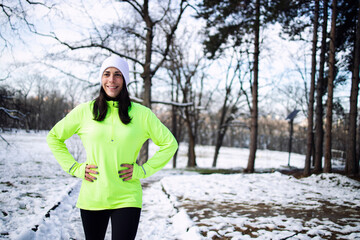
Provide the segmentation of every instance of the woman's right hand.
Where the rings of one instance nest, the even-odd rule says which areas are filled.
[[[94,170],[91,169],[97,169],[97,166],[95,165],[86,165],[85,172],[85,180],[86,180],[90,182],[92,182],[97,179],[95,176],[90,175],[90,173],[94,174],[98,174],[98,172]]]

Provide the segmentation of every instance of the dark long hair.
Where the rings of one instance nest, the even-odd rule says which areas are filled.
[[[119,111],[119,117],[123,124],[129,124],[131,120],[131,118],[129,115],[129,111],[131,107],[131,104],[129,94],[126,87],[126,84],[124,84],[119,94],[116,98],[111,98],[107,96],[102,86],[101,86],[99,95],[95,100],[94,104],[93,111],[94,120],[98,121],[102,121],[105,119],[107,112],[108,108],[107,101],[111,100],[113,101],[117,101],[118,103]]]

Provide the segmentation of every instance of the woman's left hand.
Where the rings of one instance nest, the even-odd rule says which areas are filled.
[[[133,169],[133,165],[131,164],[122,164],[121,167],[125,167],[129,169],[122,170],[117,173],[119,173],[119,177],[123,179],[123,181],[127,181],[132,179]]]

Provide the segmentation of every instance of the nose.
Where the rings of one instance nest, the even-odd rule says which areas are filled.
[[[113,74],[111,74],[109,80],[109,81],[114,82],[115,82],[115,75]]]

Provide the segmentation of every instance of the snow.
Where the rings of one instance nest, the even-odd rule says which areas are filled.
[[[251,174],[211,174],[203,175],[184,169],[186,165],[187,145],[181,144],[179,149],[177,169],[172,169],[172,162],[154,176],[143,180],[143,206],[137,238],[146,240],[173,239],[278,239],[360,239],[360,182],[338,174],[321,174],[299,179],[292,176],[282,174],[277,170],[286,168],[288,161],[288,153],[258,149],[255,167],[259,173]],[[0,156],[0,239],[84,239],[79,210],[75,206],[81,181],[66,174],[55,160],[46,144],[46,132],[32,133],[19,132],[1,134],[11,145],[1,141]],[[224,148],[220,150],[218,169],[243,169],[247,166],[248,149]],[[213,147],[199,145],[196,150],[198,167],[210,169],[214,151]],[[78,138],[71,138],[67,143],[72,152],[81,162],[85,159]],[[304,156],[291,153],[291,167],[303,168]],[[341,162],[334,161],[333,165],[338,168],[344,167]],[[156,152],[156,146],[150,144],[150,154]],[[110,225],[105,239],[111,239]]]

